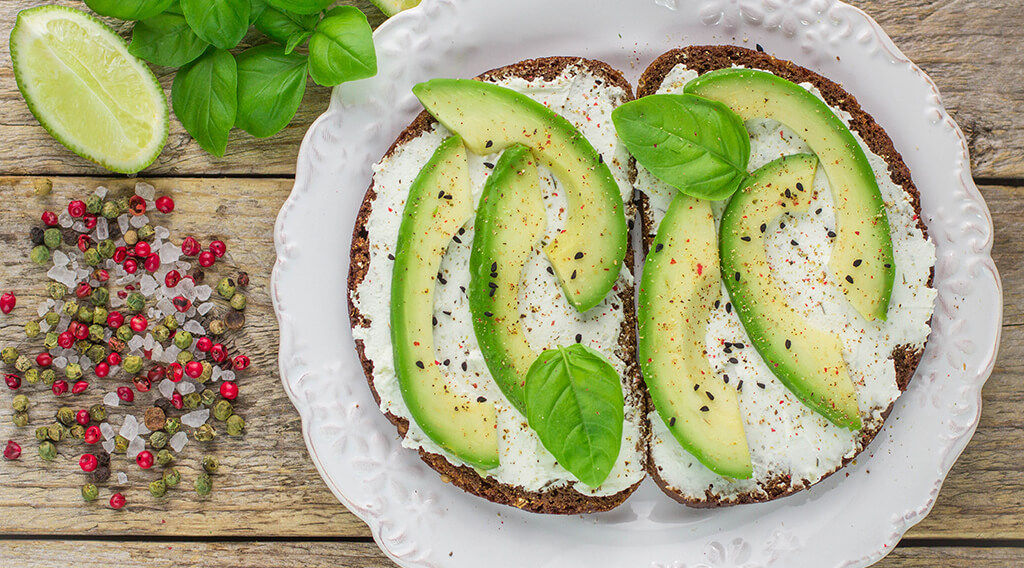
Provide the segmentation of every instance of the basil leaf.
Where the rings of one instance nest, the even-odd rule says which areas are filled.
[[[172,86],[172,104],[175,114],[189,133],[204,150],[219,157],[224,155],[230,131],[235,121],[237,105],[237,72],[235,58],[226,50],[210,49],[202,57],[178,71]]]
[[[293,12],[299,14],[316,14],[323,10],[335,0],[266,0],[268,4],[280,10]]]
[[[342,6],[331,10],[323,20],[318,24],[309,44],[310,61],[309,72],[314,81],[323,86],[334,86],[343,82],[370,77],[376,74],[377,64],[371,28],[364,14],[358,9],[351,6]]]
[[[296,34],[308,31],[313,32],[319,20],[319,15],[302,15],[283,12],[273,7],[267,7],[255,22],[256,29],[282,45],[287,45],[292,37]]]
[[[289,54],[293,51],[312,35],[312,32],[306,31],[301,31],[294,34],[289,38],[285,46],[285,53]]]
[[[741,118],[724,104],[693,95],[666,95],[647,96],[624,104],[613,111],[612,117],[617,133],[639,164],[659,179],[690,196],[711,200],[723,199],[734,193],[745,178],[750,151],[749,137]]]
[[[175,0],[85,0],[86,5],[96,13],[124,20],[141,20],[153,17],[164,12]]]
[[[591,487],[599,486],[608,476],[620,453],[624,415],[624,400],[618,373],[600,353],[581,344],[574,344],[569,347],[544,351],[530,367],[525,380],[525,394],[528,423],[537,433],[542,443],[566,470],[572,473],[583,483]]]
[[[129,52],[136,56],[157,65],[180,68],[203,54],[209,44],[197,36],[188,24],[178,6],[173,6],[165,12],[156,16],[137,22],[134,27]]]
[[[245,35],[248,29],[251,10],[250,0],[181,0],[182,9],[185,17],[191,27],[199,37],[221,49],[230,49],[236,46]]]
[[[259,17],[268,7],[265,0],[250,0],[250,4],[251,2],[249,21],[250,25],[254,24]]]
[[[238,111],[235,125],[257,137],[265,137],[273,135],[285,127],[294,116],[302,99],[306,85],[307,56],[297,53],[285,54],[282,46],[267,43],[247,50],[237,56],[238,74]]]

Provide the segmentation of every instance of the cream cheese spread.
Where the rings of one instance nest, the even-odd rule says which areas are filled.
[[[625,262],[614,291],[598,306],[582,314],[570,306],[554,276],[548,273],[549,263],[540,248],[536,248],[524,268],[519,294],[522,329],[531,348],[537,352],[579,341],[603,353],[622,376],[626,405],[622,444],[616,465],[600,487],[587,487],[557,463],[519,412],[508,404],[489,373],[476,340],[466,292],[470,279],[469,263],[474,227],[472,219],[450,245],[441,265],[435,293],[435,354],[454,390],[475,398],[481,395],[495,402],[498,413],[500,467],[482,473],[503,483],[537,492],[575,482],[574,489],[582,494],[599,496],[619,493],[645,476],[641,422],[645,419],[641,410],[630,402],[626,362],[632,357],[619,349],[619,337],[625,313],[617,292],[633,286],[630,261]],[[450,134],[443,126],[439,125],[402,145],[375,166],[373,180],[376,197],[367,225],[370,259],[365,278],[353,293],[353,303],[369,322],[369,327],[353,329],[354,338],[363,341],[365,356],[373,362],[373,378],[382,410],[410,420],[410,428],[402,443],[406,447],[440,454],[456,465],[464,465],[428,438],[412,419],[400,391],[394,367],[389,323],[392,258],[409,186],[442,140]],[[603,156],[618,183],[626,204],[632,200],[628,152],[618,139],[611,122],[611,111],[626,99],[624,90],[607,84],[583,68],[569,66],[554,80],[510,78],[495,81],[541,102],[573,123]],[[548,220],[544,242],[550,242],[565,226],[567,201],[555,176],[541,167],[540,174]],[[469,154],[473,196],[478,201],[485,182],[499,155],[478,156]]]
[[[917,228],[917,216],[907,193],[890,179],[886,162],[870,150],[858,134],[854,133],[874,170],[889,220],[897,271],[886,322],[863,320],[834,283],[828,268],[831,246],[828,232],[836,227],[828,179],[820,168],[816,176],[811,204],[806,214],[786,215],[768,229],[767,251],[772,273],[791,304],[809,324],[837,335],[856,391],[865,429],[878,429],[885,418],[881,415],[900,394],[891,353],[896,346],[922,347],[927,339],[936,291],[927,286],[935,260],[935,245]],[[708,490],[723,500],[743,494],[766,498],[758,482],[787,483],[795,489],[816,482],[862,450],[859,433],[837,427],[801,403],[775,378],[750,343],[723,285],[721,303],[712,314],[706,337],[708,356],[713,369],[720,375],[727,374],[738,395],[754,471],[751,480],[731,480],[715,474],[688,453],[676,442],[655,409],[648,414],[652,427],[651,456],[661,478],[682,494],[703,501]],[[772,120],[758,119],[745,122],[751,139],[750,172],[784,155],[810,151],[802,139],[782,124]],[[655,232],[676,191],[639,167],[636,187],[648,196]],[[678,93],[698,74],[678,64],[665,78],[658,93]],[[833,111],[849,126],[851,115],[833,106]],[[716,222],[720,220],[725,202],[714,203]],[[820,92],[808,82],[801,85],[821,98]]]

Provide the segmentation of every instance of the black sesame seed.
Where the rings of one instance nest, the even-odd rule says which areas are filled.
[[[496,283],[492,282],[488,282],[488,284],[489,288],[493,289],[497,289],[498,287],[498,285]]]
[[[784,222],[780,222],[780,229],[785,229],[786,226]]]
[[[450,311],[445,310],[445,311],[441,312],[448,316],[451,316],[452,314],[452,312]]]
[[[493,298],[496,292],[496,288],[491,288],[489,291],[489,297],[491,297]]]
[[[488,275],[492,278],[497,278],[497,272],[492,272]]]
[[[447,284],[447,280],[441,275],[439,274],[437,279],[438,281],[441,285],[445,285]]]
[[[737,391],[742,391],[743,381],[742,379],[738,382],[737,387]]]
[[[459,244],[462,244],[462,240],[458,237],[460,236],[453,236],[453,241]]]
[[[390,260],[394,261],[395,259],[394,255],[390,253],[387,256],[389,260]]]
[[[755,384],[761,389],[765,389],[766,387],[766,385],[764,383],[758,382]]]
[[[732,364],[738,364],[738,359],[734,357],[731,357],[727,360]]]
[[[695,392],[699,390],[700,389],[700,385],[699,384],[695,384],[693,388],[693,389]]]
[[[817,208],[815,212],[816,215],[820,215],[822,212],[822,208]]]
[[[441,190],[438,195],[437,198],[439,199],[444,197],[444,195],[445,195],[443,190]]]
[[[734,343],[733,345],[734,347],[740,349],[742,349],[746,346],[742,343]]]
[[[443,361],[443,365],[448,366],[450,365],[450,359],[446,359]]]
[[[847,275],[846,278],[845,278],[848,283],[852,284],[854,281],[853,277],[851,275]]]
[[[796,184],[796,189],[799,191],[804,191],[804,187],[803,187],[802,183],[798,182]]]
[[[728,384],[730,380],[730,378],[728,374],[723,374],[723,377],[724,383]]]
[[[672,417],[669,421],[669,425],[670,427],[674,426],[676,421],[676,417]]]
[[[488,148],[492,147],[493,145],[493,141],[491,140],[487,140],[485,143],[485,147]]]
[[[584,257],[584,253],[582,252],[577,252],[574,257],[574,259],[578,260],[583,258]]]
[[[741,277],[741,276],[740,272],[737,271],[734,275],[734,277],[736,281],[740,281]]]
[[[479,403],[483,403],[486,402],[487,398],[483,396],[479,396],[477,399],[478,404]]]
[[[786,349],[790,349],[792,344],[791,341],[792,340],[786,339],[785,342],[785,347]]]
[[[726,345],[723,350],[724,353],[728,354],[732,353],[731,348],[727,345]]]
[[[762,223],[760,227],[760,232],[763,233],[766,231],[767,227],[768,226],[764,223]]]
[[[550,266],[547,267],[547,272],[552,275],[554,275],[554,271],[552,267]]]
[[[598,157],[598,162],[600,163],[604,163],[603,155],[599,154]]]
[[[485,311],[484,314],[487,317],[493,317],[494,314],[493,313],[489,311]]]
[[[705,393],[709,400],[713,401],[714,399],[714,398],[713,394],[708,391],[705,392]]]
[[[700,408],[700,411],[704,412],[708,412],[709,411],[709,407],[705,405]]]
[[[727,302],[725,306],[726,311],[727,313],[731,313],[732,309],[732,306],[730,302]]]
[[[759,52],[764,52],[764,48],[759,44],[760,43],[756,44],[756,50]]]
[[[893,266],[889,263],[886,263],[882,266],[887,269],[891,268]]]
[[[582,334],[578,334],[580,333],[576,334],[575,339],[576,343],[581,343],[582,339]]]
[[[496,272],[497,268],[497,264],[496,262],[492,262],[491,268],[491,272]]]
[[[659,252],[663,249],[664,245],[662,243],[658,243],[655,248],[655,252]]]
[[[794,246],[798,246],[798,242],[795,240],[791,240],[791,245]]]
[[[468,366],[467,362],[463,361],[461,365],[461,369],[464,371],[466,371],[468,370]]]
[[[717,309],[720,307],[720,300],[716,300],[714,304],[714,308]]]
[[[785,191],[785,195],[786,197],[791,199],[792,197],[792,193],[790,189],[786,189]]]
[[[416,361],[416,366],[421,369],[424,369],[425,367],[424,363],[421,361]]]
[[[836,233],[833,231],[829,230],[826,235],[830,238],[834,238],[836,237]]]
[[[438,321],[436,317],[432,317],[432,325],[435,326],[438,324]]]
[[[485,167],[492,169],[495,167],[493,163],[489,162],[484,162]]]
[[[453,199],[453,195],[451,194],[447,194],[443,196],[444,199],[449,200]]]
[[[465,294],[466,292],[466,287],[464,286],[460,286],[460,288],[461,292]]]
[[[750,242],[751,241],[751,237],[749,236],[744,236],[740,239],[746,242]]]
[[[570,279],[575,279],[577,276],[577,271],[575,270],[573,270],[572,275],[571,273]]]
[[[862,263],[862,259],[857,259],[853,261],[853,266],[856,267],[860,266]]]
[[[465,233],[465,229],[463,228],[459,228],[458,233],[459,235],[463,235]]]

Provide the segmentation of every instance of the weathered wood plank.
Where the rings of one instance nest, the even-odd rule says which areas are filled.
[[[12,566],[33,566],[37,568],[63,568],[67,566],[82,568],[104,568],[115,565],[128,566],[149,566],[155,568],[176,568],[182,566],[202,566],[206,568],[363,568],[396,566],[371,542],[244,542],[214,543],[179,541],[142,542],[74,541],[0,541],[0,556]],[[1018,566],[1024,563],[1024,548],[943,547],[904,547],[900,546],[874,567],[878,568],[976,568],[980,566]]]
[[[988,0],[888,2],[884,0],[856,0],[852,3],[866,10],[880,22],[899,46],[935,80],[944,96],[945,103],[969,137],[975,176],[990,178],[1024,177],[1024,139],[1015,135],[1024,125],[1024,92],[1016,86],[1024,82],[1024,36],[1018,32],[1019,22],[1024,21],[1024,5],[1017,2]],[[331,90],[310,84],[303,104],[288,129],[269,139],[257,140],[242,132],[233,133],[226,157],[219,159],[202,152],[173,117],[167,147],[146,175],[181,176],[202,174],[245,175],[293,175],[299,143],[311,122],[327,108]],[[102,169],[81,159],[52,140],[33,118],[19,95],[14,81],[7,50],[0,50],[0,125],[4,132],[4,144],[0,146],[0,175],[106,175]],[[7,0],[0,4],[0,36],[6,41],[18,10],[39,4],[38,0]],[[367,8],[372,23],[379,24],[383,17],[375,8]],[[166,68],[158,71],[165,88],[173,78]],[[79,1],[61,0],[61,4],[82,7]],[[366,9],[369,0],[349,1]]]
[[[1024,199],[1024,187],[984,186],[981,191],[992,214],[995,230],[994,244],[992,254],[1000,273],[1004,291],[1004,307],[1003,320],[1006,325],[1024,325],[1024,265],[1021,261],[1024,257]]]

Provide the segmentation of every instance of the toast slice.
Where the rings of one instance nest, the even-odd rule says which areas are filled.
[[[586,487],[558,465],[527,426],[524,418],[508,405],[499,414],[501,465],[493,471],[476,470],[448,454],[418,430],[398,390],[390,349],[388,302],[390,274],[399,218],[413,177],[448,131],[424,111],[403,131],[378,164],[362,204],[353,233],[348,283],[350,316],[357,350],[373,395],[385,416],[396,426],[405,446],[419,451],[419,456],[447,482],[491,501],[538,513],[574,514],[610,510],[623,502],[645,478],[647,440],[646,403],[635,358],[636,339],[632,273],[633,250],[631,246],[615,289],[598,307],[581,315],[573,311],[545,271],[546,261],[537,249],[525,272],[526,293],[521,292],[523,327],[535,351],[579,341],[602,352],[619,372],[625,399],[625,420],[623,442],[618,461],[610,476],[599,488]],[[525,61],[483,73],[477,79],[497,83],[524,92],[563,115],[585,134],[612,170],[624,196],[630,228],[636,212],[632,204],[632,160],[616,138],[610,118],[611,109],[633,98],[631,86],[619,73],[604,63],[580,58],[552,57]],[[435,340],[438,359],[465,391],[494,401],[503,400],[484,364],[470,324],[464,285],[468,282],[467,262],[472,233],[472,221],[450,246],[442,264],[435,299]],[[478,199],[487,168],[495,164],[497,156],[470,156],[474,193]],[[549,174],[545,192],[550,230],[557,230],[558,182]]]
[[[935,250],[921,221],[919,195],[907,168],[888,135],[848,92],[832,81],[805,68],[758,51],[729,46],[694,46],[667,52],[650,64],[639,81],[637,97],[661,93],[681,93],[684,83],[696,76],[721,68],[740,67],[764,70],[813,90],[842,117],[859,138],[878,179],[891,227],[897,266],[897,281],[890,310],[889,323],[897,319],[914,329],[907,342],[894,345],[890,351],[870,353],[874,346],[844,340],[844,354],[856,382],[863,426],[857,433],[835,427],[802,405],[771,375],[750,343],[723,289],[722,304],[713,316],[708,336],[708,355],[718,372],[731,374],[732,384],[737,386],[755,473],[751,480],[725,479],[709,470],[678,446],[652,404],[648,420],[652,430],[648,461],[649,474],[666,494],[687,506],[710,507],[769,501],[805,489],[842,468],[864,450],[879,432],[898,395],[906,389],[921,359],[927,337],[935,292],[931,288]],[[675,191],[638,166],[637,186],[644,253],[648,250]],[[751,170],[783,154],[798,152],[803,141],[776,121],[746,121],[752,138]],[[772,264],[803,264],[808,255],[798,250],[799,231],[824,230],[817,219],[799,219],[799,228],[779,226],[775,240],[781,245]],[[824,190],[825,218],[829,215],[831,199]],[[767,156],[754,159],[759,143]],[[723,207],[717,207],[715,216],[720,218]]]

